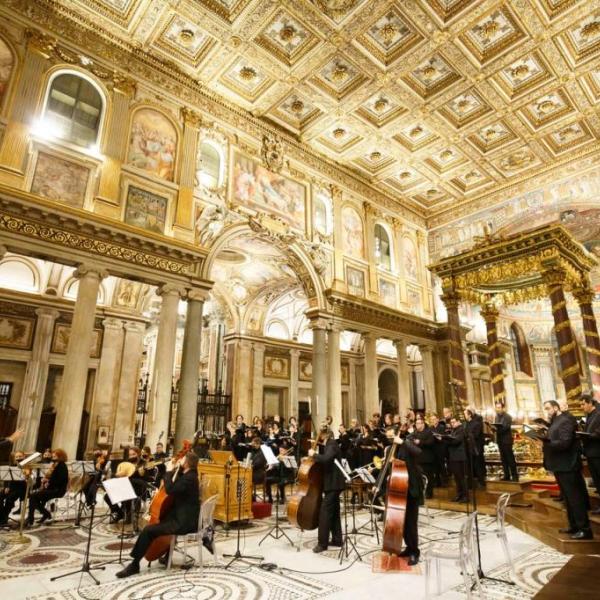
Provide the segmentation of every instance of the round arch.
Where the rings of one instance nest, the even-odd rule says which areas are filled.
[[[289,243],[284,241],[264,228],[259,231],[254,230],[246,223],[239,223],[225,228],[209,247],[209,252],[202,269],[201,277],[210,281],[210,274],[215,261],[220,251],[226,248],[227,244],[236,237],[244,233],[253,232],[257,237],[270,243],[284,254],[288,260],[291,268],[298,278],[299,282],[305,293],[308,301],[309,307],[323,310],[327,309],[323,283],[305,250],[296,242]]]
[[[388,413],[394,414],[398,412],[398,375],[396,369],[390,366],[386,365],[379,369],[378,378],[378,385],[380,406],[381,406],[381,415]]]

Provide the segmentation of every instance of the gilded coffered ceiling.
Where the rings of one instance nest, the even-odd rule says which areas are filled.
[[[62,0],[54,3],[81,15],[96,28],[159,59],[171,61],[205,87],[258,116],[279,125],[316,150],[352,168],[389,193],[409,198],[430,215],[476,198],[597,150],[600,124],[600,0]]]

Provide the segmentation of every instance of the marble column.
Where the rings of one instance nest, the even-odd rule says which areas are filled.
[[[31,358],[27,364],[17,419],[17,428],[24,430],[24,435],[14,444],[14,450],[29,451],[36,449],[41,414],[43,408],[48,374],[50,349],[55,321],[59,315],[59,311],[49,308],[41,307],[36,310],[37,318]]]
[[[349,391],[348,396],[347,421],[346,426],[349,426],[350,419],[357,418],[357,392],[356,369],[356,359],[352,358],[348,358],[349,376]]]
[[[329,373],[328,414],[332,416],[333,420],[333,427],[336,435],[339,424],[343,422],[342,409],[341,370],[340,337],[340,329],[337,325],[332,325],[328,332],[328,361]]]
[[[146,443],[152,447],[157,443],[161,433],[163,433],[162,439],[166,441],[169,431],[169,420],[172,384],[177,333],[178,309],[179,302],[185,291],[171,284],[166,284],[157,290],[157,294],[163,298],[160,313],[151,390],[151,396]]]
[[[136,406],[141,363],[143,358],[145,325],[139,322],[125,322],[124,327],[123,357],[121,365],[116,402],[116,408],[114,412],[113,437],[113,448],[118,448],[122,445],[133,443]]]
[[[199,369],[201,353],[201,336],[203,324],[202,316],[205,297],[201,292],[194,290],[188,293],[187,308],[183,344],[177,408],[175,436],[175,447],[180,448],[184,439],[192,440],[197,428],[197,411],[199,380]]]
[[[365,421],[371,419],[373,413],[380,412],[377,360],[376,348],[377,336],[373,333],[363,333],[365,362],[364,367],[364,371],[365,391],[364,395]]]
[[[555,332],[558,344],[561,369],[561,377],[565,386],[566,398],[569,409],[576,414],[580,413],[579,398],[582,390],[576,343],[566,306],[566,301],[563,284],[565,277],[564,271],[558,268],[550,268],[543,273],[543,277],[548,289],[552,307],[552,311],[555,324]]]
[[[460,300],[458,294],[451,292],[443,294],[442,298],[447,310],[451,379],[454,390],[452,395],[455,412],[461,410],[467,406],[466,374],[464,356],[462,345],[462,337],[458,309]]]
[[[313,331],[312,375],[312,383],[311,414],[314,425],[318,430],[327,415],[328,399],[327,358],[326,344],[327,338],[327,325],[321,318],[311,321],[310,327]]]
[[[437,403],[436,402],[434,369],[433,352],[433,348],[430,346],[420,346],[420,350],[422,358],[422,363],[423,381],[425,397],[425,407],[426,413],[436,412]]]
[[[579,303],[583,325],[586,344],[586,351],[591,378],[592,392],[595,399],[600,401],[600,341],[597,324],[593,309],[594,292],[588,284],[580,288],[574,290],[574,295]]]
[[[75,459],[80,431],[82,413],[84,408],[90,356],[90,351],[92,344],[96,305],[100,283],[107,274],[96,266],[80,265],[74,273],[79,282],[66,356],[60,398],[57,408],[52,447],[64,449],[70,459]]]
[[[235,366],[232,387],[233,418],[237,414],[242,414],[248,423],[251,421],[252,405],[250,391],[250,380],[252,356],[252,346],[250,342],[246,340],[239,340],[235,348]]]
[[[300,351],[297,349],[290,349],[290,384],[289,403],[288,416],[298,416],[299,412],[299,406],[298,404],[299,400],[298,396],[299,376],[299,361]]]
[[[90,424],[88,434],[88,447],[95,444],[98,426],[111,426],[114,412],[120,371],[121,361],[123,357],[123,343],[124,333],[122,320],[114,318],[105,318],[103,322],[103,338],[99,365],[97,370],[95,394],[90,415]],[[114,435],[114,430],[110,431]]]
[[[493,390],[493,402],[500,402],[505,405],[506,401],[506,393],[504,379],[504,364],[500,349],[497,333],[497,323],[499,312],[495,305],[489,303],[482,307],[481,315],[485,319],[487,334],[487,341],[492,388]]]
[[[265,348],[264,344],[254,343],[253,346],[253,370],[252,393],[252,412],[247,417],[249,423],[254,416],[262,417],[264,413],[263,407],[264,373],[264,358]]]
[[[410,374],[407,353],[407,344],[405,340],[395,340],[394,342],[397,352],[397,364],[398,386],[398,406],[397,410],[399,414],[404,415],[411,405],[410,384]]]

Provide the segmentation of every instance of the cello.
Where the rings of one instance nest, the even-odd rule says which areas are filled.
[[[169,496],[165,489],[164,481],[162,481],[158,490],[152,499],[149,508],[149,520],[147,525],[151,525],[159,523],[166,518],[173,505],[173,497]],[[145,554],[144,558],[150,562],[155,561],[169,550],[173,535],[163,535],[154,539]],[[188,440],[184,440],[180,451],[174,458],[176,462],[180,461],[193,447],[193,443]],[[178,464],[173,475],[173,481],[175,481],[179,474],[180,467]]]
[[[323,470],[322,465],[318,463],[311,457],[306,457],[302,458],[297,477],[298,488],[288,501],[287,510],[288,521],[294,526],[304,530],[313,530],[317,528],[319,523],[319,514],[322,500],[323,482]],[[320,436],[312,442],[313,447],[320,441]]]
[[[395,454],[398,445],[395,441],[390,448],[376,485],[375,497],[379,492],[384,481],[388,470],[391,464],[391,471],[388,483],[385,507],[385,517],[382,550],[386,552],[397,555],[401,553],[409,483],[409,477],[406,463],[401,460],[392,458]]]

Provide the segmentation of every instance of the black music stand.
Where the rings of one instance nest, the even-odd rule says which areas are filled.
[[[296,547],[293,542],[284,530],[279,523],[280,484],[283,484],[281,470],[282,472],[281,465],[278,465],[279,475],[276,482],[277,488],[277,492],[275,508],[275,524],[260,541],[258,545],[260,546],[267,537],[272,537],[277,540],[283,537],[287,539],[292,547]],[[272,485],[272,481],[267,485]]]
[[[343,493],[344,501],[344,530],[342,540],[342,542],[338,556],[341,565],[345,556],[347,559],[353,550],[356,553],[358,560],[362,561],[362,558],[354,542],[351,538],[351,532],[348,531],[348,513],[347,506],[348,502],[347,499],[348,489],[352,484],[352,479],[345,470],[336,458],[334,462],[336,466],[343,473],[345,481],[345,485]]]

